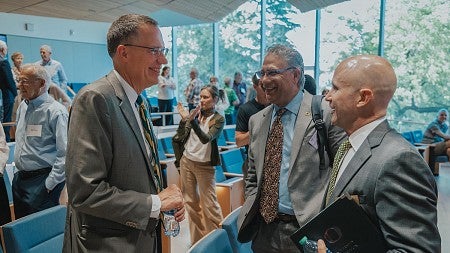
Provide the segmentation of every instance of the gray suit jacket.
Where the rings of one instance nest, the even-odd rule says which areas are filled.
[[[331,200],[347,192],[351,195],[357,196],[360,204],[375,224],[381,229],[387,244],[388,252],[426,252],[433,253],[440,252],[441,241],[437,226],[437,190],[435,180],[428,166],[414,147],[384,121],[371,132],[358,150],[345,169],[342,175],[337,182]]]
[[[289,192],[293,207],[297,220],[300,225],[304,224],[320,211],[323,202],[325,190],[328,182],[330,169],[328,156],[325,154],[327,169],[323,170],[319,170],[319,154],[317,150],[317,145],[313,144],[317,137],[316,131],[312,120],[311,107],[312,96],[305,91],[295,126],[290,162],[288,185]],[[239,230],[238,239],[243,242],[252,240],[258,229],[258,222],[259,208],[266,142],[268,137],[272,113],[274,105],[271,105],[251,117],[249,122],[250,140],[248,156],[249,162],[249,166],[248,175],[246,179],[246,199],[238,219],[238,226]],[[345,135],[342,129],[331,125],[331,110],[325,99],[322,103],[323,113],[323,119],[327,127],[328,139],[332,159]]]
[[[114,73],[110,72],[107,76],[83,88],[74,100],[70,115],[66,167],[67,184],[69,203],[63,252],[155,252],[156,237],[155,228],[159,220],[150,218],[152,203],[151,194],[157,193],[153,170],[149,170],[150,166],[150,161],[146,151],[144,140],[130,103],[119,81]]]

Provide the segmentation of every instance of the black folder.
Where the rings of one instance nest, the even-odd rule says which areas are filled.
[[[347,194],[342,196],[322,211],[311,220],[294,233],[291,238],[298,248],[302,250],[302,247],[299,242],[305,235],[309,239],[315,241],[319,239],[323,239],[328,249],[335,253],[375,253],[386,252],[385,240],[384,240],[380,230],[373,223],[362,208]]]

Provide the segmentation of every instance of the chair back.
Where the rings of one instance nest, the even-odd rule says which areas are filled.
[[[240,243],[237,239],[238,231],[237,222],[240,211],[242,207],[242,206],[236,209],[227,216],[226,216],[219,226],[226,231],[229,238],[233,253],[248,253],[253,252],[251,248],[251,242],[244,243]]]
[[[225,139],[228,142],[236,142],[235,135],[235,127],[233,128],[224,128],[223,131]]]
[[[233,252],[228,238],[227,233],[224,229],[216,229],[206,235],[189,249],[188,253],[228,253]]]
[[[401,134],[406,140],[412,144],[414,144],[414,139],[413,135],[411,131],[407,131],[409,132],[402,132]]]
[[[216,182],[223,182],[228,179],[226,177],[224,174],[222,166],[214,166],[215,170],[215,176]]]
[[[62,250],[64,234],[65,220],[67,208],[63,205],[59,205],[54,207],[37,212],[6,224],[2,228],[5,245],[5,251],[9,253],[60,253]]]
[[[225,138],[225,137],[223,130],[217,138],[217,142],[218,146],[226,146],[228,145]]]
[[[13,202],[12,186],[11,182],[13,181],[10,178],[9,170],[13,170],[13,165],[11,164],[7,164],[5,170],[3,174],[3,178],[5,185],[9,202],[11,205]]]
[[[415,130],[411,132],[412,138],[413,136],[413,141],[414,143],[418,143],[422,142],[423,136],[423,132],[420,130]]]
[[[173,137],[170,136],[166,137],[160,138],[160,141],[162,145],[164,152],[168,154],[174,154],[174,151],[172,143],[172,138]]]
[[[226,172],[239,174],[243,174],[242,169],[243,162],[244,162],[240,149],[229,149],[231,150],[224,151],[220,153],[223,170]]]

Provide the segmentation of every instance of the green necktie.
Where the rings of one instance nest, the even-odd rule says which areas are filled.
[[[136,102],[143,127],[145,137],[150,147],[152,157],[150,157],[151,163],[152,168],[153,166],[153,171],[155,172],[156,176],[157,189],[158,193],[163,190],[162,183],[162,178],[161,167],[159,162],[159,158],[157,152],[157,144],[152,127],[151,123],[149,121],[150,117],[146,106],[142,97],[142,96],[138,95]]]
[[[286,108],[282,108],[277,111],[275,119],[266,144],[266,149],[265,153],[264,166],[261,197],[260,204],[260,211],[261,215],[267,224],[268,223],[273,222],[277,216],[278,212],[279,192],[279,182],[282,156],[283,142],[283,126],[281,120],[282,115],[286,112]]]
[[[347,138],[339,147],[336,155],[334,159],[333,166],[331,174],[330,182],[328,188],[326,198],[326,204],[328,204],[331,196],[335,187],[335,185],[338,173],[343,159],[348,150],[352,147],[351,144]]]

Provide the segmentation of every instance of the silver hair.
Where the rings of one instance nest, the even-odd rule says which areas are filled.
[[[52,53],[52,48],[48,45],[43,45],[39,48],[41,49],[45,49],[44,50],[49,52]]]
[[[274,54],[282,59],[287,63],[288,67],[295,67],[301,70],[301,77],[298,84],[300,88],[300,90],[302,90],[305,83],[304,68],[304,63],[302,55],[296,50],[290,46],[278,44],[275,44],[269,47],[268,47],[266,51],[266,55],[270,54]]]
[[[0,41],[0,50],[1,50],[6,48],[7,50],[7,46],[6,42],[5,42],[1,40]]]
[[[31,69],[36,78],[41,79],[45,81],[45,89],[48,90],[50,86],[51,81],[50,76],[44,67],[40,65],[36,64],[26,64],[22,66],[22,72],[25,70]]]

